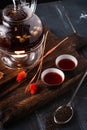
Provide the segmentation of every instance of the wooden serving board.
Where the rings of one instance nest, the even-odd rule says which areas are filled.
[[[32,112],[36,109],[50,102],[60,95],[63,94],[68,91],[76,85],[77,85],[78,81],[79,80],[80,80],[83,74],[87,67],[87,60],[83,57],[80,56],[77,51],[78,50],[87,42],[77,34],[73,34],[75,35],[69,36],[69,37],[66,41],[61,44],[58,48],[45,58],[44,58],[42,71],[43,70],[49,67],[56,67],[55,65],[55,61],[56,57],[62,54],[70,54],[74,55],[77,59],[78,60],[78,64],[77,68],[73,71],[68,73],[65,73],[65,80],[63,84],[53,89],[50,89],[42,84],[39,88],[38,94],[32,95],[30,93],[26,94],[25,91],[26,86],[29,81],[35,73],[37,69],[37,65],[33,70],[32,68],[28,74],[28,80],[25,81],[20,84],[16,82],[16,79],[17,71],[7,69],[2,65],[0,63],[1,72],[2,70],[5,74],[5,76],[0,81],[0,109],[2,113],[2,117],[1,122],[2,120],[3,124],[16,120],[23,117],[24,116],[31,113]],[[49,31],[48,35],[47,40],[46,46],[45,53],[56,45],[62,40],[60,39],[59,39],[53,34]],[[9,91],[6,93],[4,92]]]

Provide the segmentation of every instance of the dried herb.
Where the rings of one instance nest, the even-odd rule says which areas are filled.
[[[71,117],[72,113],[72,111],[69,106],[63,106],[61,109],[61,106],[59,110],[58,108],[58,112],[57,110],[55,117],[58,123],[59,122],[65,122]]]

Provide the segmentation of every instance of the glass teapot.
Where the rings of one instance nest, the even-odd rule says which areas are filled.
[[[26,68],[26,67],[30,68],[34,67],[39,60],[41,56],[42,52],[44,37],[43,25],[39,17],[35,14],[36,4],[37,4],[36,0],[32,0],[32,1],[28,3],[24,0],[13,0],[13,5],[8,5],[7,7],[3,9],[2,14],[2,23],[0,26],[0,53],[1,61],[6,67],[11,68]]]

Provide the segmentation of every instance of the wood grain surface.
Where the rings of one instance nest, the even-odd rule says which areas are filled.
[[[70,54],[74,55],[77,59],[78,61],[78,65],[76,69],[75,70],[68,73],[65,73],[65,80],[63,84],[55,88],[54,86],[53,89],[49,89],[48,87],[43,84],[39,87],[39,90],[37,94],[33,95],[32,95],[29,93],[25,94],[25,89],[27,84],[35,73],[37,69],[37,66],[29,71],[27,78],[26,80],[21,83],[20,84],[16,82],[16,76],[18,72],[19,71],[10,70],[4,67],[4,66],[0,64],[0,70],[5,73],[5,74],[4,78],[0,80],[0,109],[2,113],[2,116],[1,121],[5,124],[9,122],[14,121],[18,119],[22,118],[28,114],[29,114],[38,108],[43,106],[52,101],[55,100],[56,97],[63,94],[68,91],[72,88],[75,87],[82,76],[87,67],[87,60],[83,57],[78,54],[77,50],[79,50],[83,45],[84,39],[77,35],[78,34],[73,34],[72,36],[68,36],[70,37],[49,55],[45,58],[44,58],[42,71],[47,68],[52,67],[56,67],[55,65],[55,61],[56,57],[62,54]],[[53,34],[49,31],[48,35],[47,40],[46,46],[45,53],[59,43],[62,39],[59,39]]]

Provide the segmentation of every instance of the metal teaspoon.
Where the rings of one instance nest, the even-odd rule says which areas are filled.
[[[54,113],[54,122],[58,124],[63,124],[67,123],[72,119],[74,111],[72,105],[71,105],[73,100],[75,97],[77,93],[85,78],[87,74],[87,70],[84,74],[77,87],[70,100],[67,104],[63,105],[58,107]]]

